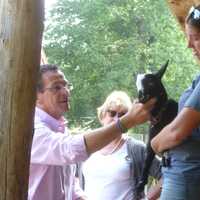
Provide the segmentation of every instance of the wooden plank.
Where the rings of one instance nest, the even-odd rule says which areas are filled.
[[[0,93],[0,172],[0,200],[27,200],[29,165],[31,144],[33,131],[33,119],[36,94],[36,87],[37,75],[39,68],[43,26],[44,10],[43,0],[0,0],[0,60],[1,64],[0,69],[0,84],[1,88]]]

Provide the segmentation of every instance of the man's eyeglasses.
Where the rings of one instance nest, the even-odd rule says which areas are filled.
[[[200,18],[200,10],[197,9],[193,6],[192,6],[189,11],[189,17],[194,18],[192,19],[199,20]]]
[[[107,114],[108,113],[110,117],[113,117],[111,118],[118,116],[116,117],[121,117],[127,113],[128,112],[119,112],[112,110],[107,110]]]
[[[43,90],[43,91],[48,90],[49,90],[54,93],[56,93],[62,90],[63,89],[68,90],[66,91],[70,91],[74,89],[73,88],[72,84],[63,85],[61,84],[56,84],[51,87],[48,87]]]

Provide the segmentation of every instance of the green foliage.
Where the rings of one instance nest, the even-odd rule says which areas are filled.
[[[186,47],[186,42],[185,37],[176,21],[170,12],[165,2],[161,0],[91,0],[59,0],[47,18],[44,39],[44,47],[50,63],[55,63],[61,66],[67,77],[73,83],[74,89],[71,98],[71,111],[69,114],[70,124],[74,126],[80,126],[84,123],[89,123],[88,127],[94,127],[98,126],[96,115],[96,108],[102,104],[108,94],[113,90],[125,90],[130,96],[135,98],[137,94],[135,83],[135,76],[139,73],[147,71],[155,71],[169,58],[170,64],[164,79],[169,95],[177,100],[181,93],[189,84],[193,76],[198,70],[190,51]],[[144,127],[139,127],[136,132],[145,131]]]

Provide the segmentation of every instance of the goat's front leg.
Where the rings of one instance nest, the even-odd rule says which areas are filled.
[[[142,176],[140,178],[139,182],[137,186],[137,190],[139,194],[140,193],[144,191],[144,188],[148,181],[148,176],[151,165],[153,160],[155,156],[155,154],[152,148],[151,147],[150,142],[148,142],[146,151],[146,155],[144,165],[142,172]]]

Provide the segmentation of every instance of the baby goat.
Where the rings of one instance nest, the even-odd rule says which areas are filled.
[[[155,97],[157,100],[154,107],[151,112],[150,126],[149,129],[147,146],[145,163],[144,164],[142,171],[142,175],[137,186],[137,191],[139,195],[142,191],[143,193],[144,188],[148,181],[148,173],[155,155],[150,143],[152,138],[159,133],[162,129],[164,127],[174,119],[177,114],[178,110],[178,106],[177,102],[172,99],[168,99],[168,96],[166,91],[163,85],[161,80],[165,72],[168,65],[168,60],[165,65],[163,65],[159,71],[156,73],[142,74],[138,74],[136,84],[138,92],[138,96],[139,102],[143,103],[147,102],[150,98]],[[166,152],[166,156],[163,156],[162,161],[162,165],[167,166],[171,165],[170,164],[170,158],[168,157]]]

